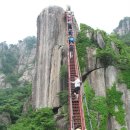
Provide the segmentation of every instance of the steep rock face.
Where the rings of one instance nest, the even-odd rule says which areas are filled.
[[[116,83],[117,90],[123,93],[122,98],[124,104],[124,108],[126,113],[125,121],[126,119],[126,127],[128,127],[128,130],[130,129],[130,92],[127,88],[125,84],[118,84],[117,81],[118,70],[113,66],[108,66],[105,70],[105,68],[97,68],[97,66],[99,66],[101,67],[101,63],[99,62],[95,62],[98,60],[95,57],[95,50],[97,49],[87,48],[87,58],[88,70],[91,70],[91,74],[90,72],[88,76],[88,81],[89,83],[92,87],[95,92],[95,95],[98,96],[106,96],[106,90],[107,88],[111,88],[114,83]],[[123,127],[116,121],[115,117],[110,117],[108,121],[108,130],[115,130],[115,129],[119,130]],[[93,72],[92,70],[93,68]]]
[[[122,98],[123,104],[124,104],[123,108],[125,109],[126,115],[125,119],[126,125],[125,127],[128,129],[130,129],[130,92],[127,88],[125,84],[119,84],[117,80],[118,78],[119,70],[118,70],[113,66],[109,66],[106,68],[103,67],[101,62],[96,57],[96,48],[92,47],[88,47],[87,50],[87,70],[86,68],[88,75],[88,82],[92,87],[94,91],[96,96],[106,96],[106,90],[107,88],[111,88],[114,83],[116,84],[117,90],[123,93]],[[102,39],[100,34],[99,38],[97,37],[97,33],[92,30],[86,32],[86,36],[90,39],[96,41],[98,45],[100,48],[104,48],[105,44],[105,42],[103,46],[101,46],[103,42],[102,41],[104,40],[98,41],[98,39]],[[116,121],[115,117],[109,117],[108,122],[108,130],[115,130],[115,129],[119,130],[124,127],[122,126]],[[119,53],[119,51],[114,42],[111,41],[111,48],[117,53]],[[118,107],[117,109],[115,105],[115,110],[118,111]]]
[[[124,84],[118,84],[118,85],[117,89],[123,93],[122,98],[124,104],[124,108],[126,113],[126,121],[127,129],[130,130],[130,90],[128,90],[126,85]]]
[[[100,48],[104,48],[105,44],[104,40],[103,40],[102,36],[98,31],[97,34],[97,38],[96,36],[97,42]]]
[[[108,68],[106,68],[105,79],[106,77],[106,88],[111,88],[114,83],[116,83],[117,90],[123,93],[122,99],[124,104],[126,103],[126,98],[125,100],[124,96],[126,93],[124,90],[124,89],[127,90],[127,87],[126,86],[124,87],[120,85],[117,84],[117,80],[118,70],[113,66],[108,66]],[[112,122],[109,124],[107,124],[111,126],[108,126],[108,128],[111,127],[111,130],[115,130],[115,129],[119,130],[123,127],[116,121],[115,117],[111,117],[109,120],[109,122]],[[118,108],[115,107],[115,110],[116,108],[118,112]],[[128,112],[127,109],[126,112]],[[123,91],[122,89],[123,87]]]
[[[19,52],[19,57],[17,70],[20,75],[21,73],[21,78],[20,76],[19,81],[20,83],[24,83],[26,81],[32,82],[33,77],[34,73],[34,66],[36,51],[36,47],[34,44],[33,48],[29,49],[27,49],[27,45],[23,42],[21,42],[18,44]]]
[[[105,47],[105,43],[101,34],[99,31],[89,30],[87,30],[86,33],[86,37],[88,37],[90,39],[95,41],[100,48],[104,48]]]
[[[108,66],[105,71],[105,78],[104,76],[105,80],[105,83],[107,88],[110,88],[113,84],[114,83],[118,82],[117,81],[117,71],[115,67],[113,66]]]
[[[87,69],[89,73],[89,71],[91,72],[88,76],[89,82],[93,88],[95,92],[95,94],[99,96],[100,94],[100,96],[104,96],[106,95],[105,90],[105,86],[104,73],[104,69],[101,65],[99,59],[98,61],[95,55],[96,55],[96,49],[94,48],[87,48]],[[102,83],[101,81],[102,79]]]
[[[54,107],[59,106],[59,99],[57,95],[58,91],[59,93],[61,88],[60,85],[60,81],[59,77],[61,65],[66,63],[66,56],[67,58],[66,49],[67,51],[66,44],[66,26],[64,14],[65,14],[64,10],[62,8],[55,6],[44,9],[42,12],[38,17],[37,22],[37,27],[38,29],[37,34],[38,38],[37,42],[36,61],[36,67],[34,80],[33,85],[33,91],[32,96],[33,100],[33,104],[35,108],[48,107]]]
[[[104,69],[102,68],[100,69],[98,69],[91,72],[88,77],[89,81],[89,82],[93,88],[94,92],[95,90],[95,95],[98,96],[105,96],[106,95],[105,90],[105,84],[104,73]]]
[[[96,57],[93,55],[96,55],[96,49],[94,48],[87,48],[87,61],[89,61],[87,65],[87,69],[89,69],[86,71],[90,71],[95,69],[96,67],[97,69],[96,65],[97,65],[96,61]]]
[[[114,30],[115,33],[121,36],[122,36],[130,32],[130,17],[125,17],[124,19],[119,22],[119,26],[115,29]]]

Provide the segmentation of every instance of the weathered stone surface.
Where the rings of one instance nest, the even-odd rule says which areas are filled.
[[[105,47],[105,43],[100,32],[97,32],[97,38],[96,36],[97,41],[97,45],[98,44],[100,48],[104,48]]]
[[[128,129],[129,130],[130,130],[130,90],[128,90],[126,85],[124,84],[118,84],[117,90],[122,92],[123,93],[122,98],[124,104],[124,108],[126,113],[126,118],[125,118]]]
[[[118,55],[119,51],[114,42],[112,40],[111,42],[111,46],[114,51],[115,51]]]
[[[67,116],[64,116],[65,112],[63,115],[64,108],[62,107],[58,109],[58,113],[55,115],[56,125],[59,130],[65,130],[69,128],[68,124],[69,124],[68,120],[66,120]]]
[[[56,125],[58,129],[59,127],[59,130],[64,130],[68,129],[68,126],[69,122],[67,122],[67,121],[64,117],[61,116],[57,117],[57,121],[56,119],[57,124],[58,125]]]
[[[125,17],[124,19],[119,22],[119,26],[115,29],[114,30],[115,33],[121,36],[122,36],[130,32],[130,17]]]
[[[102,68],[95,70],[90,73],[88,77],[89,82],[95,92],[95,95],[98,96],[106,96],[105,87],[105,82],[104,73],[104,69]]]
[[[126,108],[126,117],[128,130],[130,130],[130,90],[127,90],[126,95],[126,104],[125,102]]]
[[[3,85],[5,88],[5,75],[4,74],[0,74],[0,88],[3,88]]]
[[[12,88],[11,84],[7,82],[6,81],[6,76],[4,74],[0,74],[0,89],[11,88]]]
[[[93,33],[91,31],[87,30],[86,33],[86,37],[87,37],[91,40],[93,36]]]
[[[89,30],[87,30],[86,33],[86,37],[87,37],[91,40],[95,41],[98,45],[100,48],[104,48],[105,47],[105,43],[101,34],[100,31],[94,31],[96,32]]]
[[[21,84],[25,82],[26,81],[32,82],[34,73],[34,67],[33,69],[29,69],[25,71],[21,77],[20,77],[18,81],[20,82],[18,83],[22,83]]]
[[[60,92],[61,87],[60,85],[60,81],[59,77],[61,65],[65,64],[67,55],[66,52],[66,24],[64,15],[65,13],[63,9],[59,7],[55,6],[44,9],[42,12],[38,17],[37,22],[37,26],[38,30],[37,33],[38,39],[37,43],[36,62],[36,67],[34,80],[33,85],[33,94],[32,92],[33,100],[33,104],[35,108],[47,107],[54,107],[59,106],[59,98],[57,97],[57,93]]]
[[[28,50],[30,49],[26,49],[27,47],[25,43],[24,42],[20,42],[18,45],[19,51],[19,55],[18,66],[17,71],[18,69],[18,73],[22,75],[19,79],[20,84],[21,83],[24,83],[26,81],[32,82],[33,77],[34,73],[34,62],[36,53],[36,49],[35,45],[32,49]]]
[[[104,72],[104,68],[102,68],[102,67],[99,60],[96,58],[96,49],[94,48],[89,48],[91,47],[87,48],[87,72],[92,72],[88,75],[88,79],[90,84],[93,88],[95,92],[96,95],[99,96],[104,96],[106,95],[105,88],[105,83]]]
[[[6,125],[6,126],[11,124],[11,121],[10,114],[6,112],[4,112],[0,114],[0,124]]]
[[[111,130],[119,130],[123,127],[116,121],[115,117],[111,117]]]
[[[31,41],[29,45],[27,45],[26,41],[22,41],[17,44],[18,45],[12,45],[14,44],[7,45],[6,42],[0,43],[0,72],[1,70],[0,79],[0,88],[4,89],[6,88],[10,88],[12,87],[8,80],[8,83],[7,80],[7,74],[8,76],[12,73],[5,72],[6,68],[8,70],[12,68],[13,68],[12,72],[17,75],[20,76],[19,81],[20,85],[24,83],[26,81],[32,82],[32,77],[34,74],[34,65],[36,50],[36,43],[31,43]],[[7,60],[9,57],[9,55],[12,55],[13,59],[12,58],[13,62],[16,62],[16,64],[12,66],[11,63],[4,62],[7,61],[9,62],[9,60]],[[4,64],[7,63],[8,65]],[[6,60],[3,60],[4,59]]]
[[[96,58],[96,48],[92,48],[88,47],[87,50],[87,70],[88,72],[98,68],[101,68],[102,66],[100,63],[99,59]]]
[[[101,64],[100,62],[96,62],[96,58],[93,55],[93,54],[95,50],[94,48],[88,48],[87,51],[87,58],[88,56],[87,62],[87,66],[89,70],[93,70],[88,76],[88,81],[90,85],[93,89],[96,95],[99,96],[106,96],[106,90],[107,88],[111,88],[114,83],[116,84],[117,90],[122,92],[123,93],[122,98],[124,105],[125,106],[123,106],[126,112],[126,116],[125,118],[127,126],[122,126],[116,121],[115,117],[109,117],[108,122],[108,130],[115,130],[115,129],[119,130],[124,127],[128,127],[129,130],[130,128],[130,92],[127,88],[126,85],[122,84],[117,84],[118,80],[117,82],[118,74],[118,70],[113,66],[108,66],[105,70],[105,68],[96,69],[96,66],[101,66]],[[115,105],[115,110],[118,111],[118,109]]]
[[[113,84],[117,82],[117,71],[115,67],[113,66],[109,66],[106,68],[105,77],[105,83],[107,88],[111,88]]]
[[[87,48],[87,58],[88,64],[87,65],[88,71],[93,70],[97,67],[96,58],[95,54],[96,56],[96,49],[94,48],[89,48],[91,47]]]
[[[23,111],[22,112],[24,113],[28,113],[29,110],[31,105],[32,105],[32,96],[30,96],[26,101],[23,106]]]

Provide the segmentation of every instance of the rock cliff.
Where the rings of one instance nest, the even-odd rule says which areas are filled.
[[[124,19],[120,21],[118,26],[115,30],[114,28],[114,32],[120,36],[126,35],[126,34],[130,32],[130,17],[125,17]]]
[[[51,7],[50,7],[43,10],[38,17],[37,22],[37,45],[36,56],[35,75],[33,85],[33,91],[32,96],[33,100],[33,104],[35,108],[48,107],[55,107],[59,106],[59,98],[57,94],[61,91],[60,78],[60,69],[63,64],[66,64],[66,59],[67,55],[66,50],[67,50],[66,43],[67,38],[66,35],[66,27],[65,16],[65,12],[62,8],[55,6]]]
[[[119,70],[117,68],[113,66],[109,66],[106,68],[103,67],[101,62],[95,57],[96,53],[96,48],[94,47],[88,47],[87,50],[87,72],[91,71],[90,72],[87,77],[87,79],[89,83],[92,87],[95,93],[95,95],[99,96],[103,96],[106,97],[106,89],[111,87],[115,82],[116,84],[117,90],[123,93],[122,97],[123,103],[124,104],[123,107],[125,110],[125,118],[126,126],[121,126],[116,120],[114,116],[110,117],[108,121],[108,130],[119,130],[124,127],[125,127],[129,130],[130,130],[130,95],[130,90],[128,89],[127,88],[125,84],[122,84],[118,83],[117,78],[118,80]],[[119,53],[119,51],[116,47],[114,42],[111,42],[111,48],[117,53]],[[94,38],[91,32],[88,33],[88,30],[86,35],[89,39],[93,39]],[[97,35],[97,39],[96,42],[99,39],[103,39],[101,35],[100,36],[98,39],[98,37],[99,35]],[[100,43],[100,41],[96,43],[99,44],[99,47],[102,47],[100,46],[103,42],[101,41]],[[90,34],[92,35],[87,35]]]
[[[19,57],[17,66],[17,70],[18,74],[19,74],[21,75],[19,79],[19,82],[22,84],[27,81],[30,82],[32,82],[33,77],[34,73],[34,67],[36,51],[36,43],[31,43],[33,44],[32,47],[28,48],[28,46],[26,42],[24,41],[20,42],[19,42],[18,46],[17,44],[19,51]]]
[[[44,107],[59,107],[59,97],[56,95],[61,91],[62,87],[60,80],[60,70],[62,65],[67,63],[67,54],[66,39],[67,41],[66,34],[66,24],[64,14],[65,13],[63,9],[59,7],[55,6],[44,9],[38,17],[37,22],[37,43],[36,56],[35,73],[33,82],[33,86],[32,99],[33,105],[36,109]],[[102,62],[96,57],[97,49],[98,48],[102,49],[103,50],[105,48],[107,43],[110,42],[109,46],[109,50],[111,47],[112,49],[115,53],[119,54],[119,49],[115,44],[113,41],[108,40],[105,36],[105,32],[102,32],[98,30],[94,31],[93,29],[87,30],[85,36],[89,38],[91,41],[95,43],[94,47],[87,47],[86,50],[86,65],[83,74],[88,73],[87,78],[88,82],[92,87],[94,91],[96,96],[100,96],[104,97],[108,96],[106,92],[108,88],[110,89],[115,82],[117,90],[123,93],[122,98],[123,104],[123,108],[125,111],[125,124],[124,126],[120,125],[118,121],[116,120],[115,116],[112,116],[108,118],[107,129],[110,130],[115,130],[115,129],[119,130],[125,128],[130,129],[130,110],[129,112],[130,104],[130,99],[129,101],[130,92],[127,88],[125,84],[118,83],[118,75],[120,70],[118,70],[115,66],[111,65],[104,66]],[[115,111],[118,111],[118,107],[117,109],[115,105]],[[126,30],[130,30],[128,25]],[[97,121],[100,125],[98,118]]]

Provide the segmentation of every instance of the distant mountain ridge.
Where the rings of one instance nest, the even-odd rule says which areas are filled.
[[[118,27],[113,30],[114,32],[115,33],[119,35],[119,36],[123,36],[129,33],[130,33],[130,17],[124,17],[124,19],[120,20]]]
[[[15,45],[11,44],[9,45],[8,46],[6,42],[1,42],[0,45],[0,90],[2,87],[2,89],[15,87],[20,85],[20,86],[26,82],[31,82],[32,80],[32,76],[34,72],[34,67],[36,47],[36,37],[32,36],[29,36],[22,40],[24,41],[20,40],[19,39],[19,43]]]

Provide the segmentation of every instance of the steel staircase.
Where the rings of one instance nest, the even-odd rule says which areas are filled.
[[[79,99],[77,100],[75,100],[75,95],[74,97],[73,91],[75,87],[73,83],[70,82],[73,81],[74,81],[75,75],[78,75],[80,77],[79,65],[78,62],[77,53],[75,45],[77,43],[74,43],[73,57],[71,59],[70,57],[70,53],[68,50],[68,90],[69,94],[68,98],[69,102],[69,120],[70,124],[69,126],[69,130],[77,130],[75,129],[80,128],[82,130],[86,130],[84,114],[82,100],[82,88],[80,85]],[[72,35],[74,38],[73,23],[73,16],[69,14],[69,22],[71,23],[72,29],[73,34]],[[68,13],[66,13],[67,29],[67,41],[68,49],[69,51],[68,31]]]

